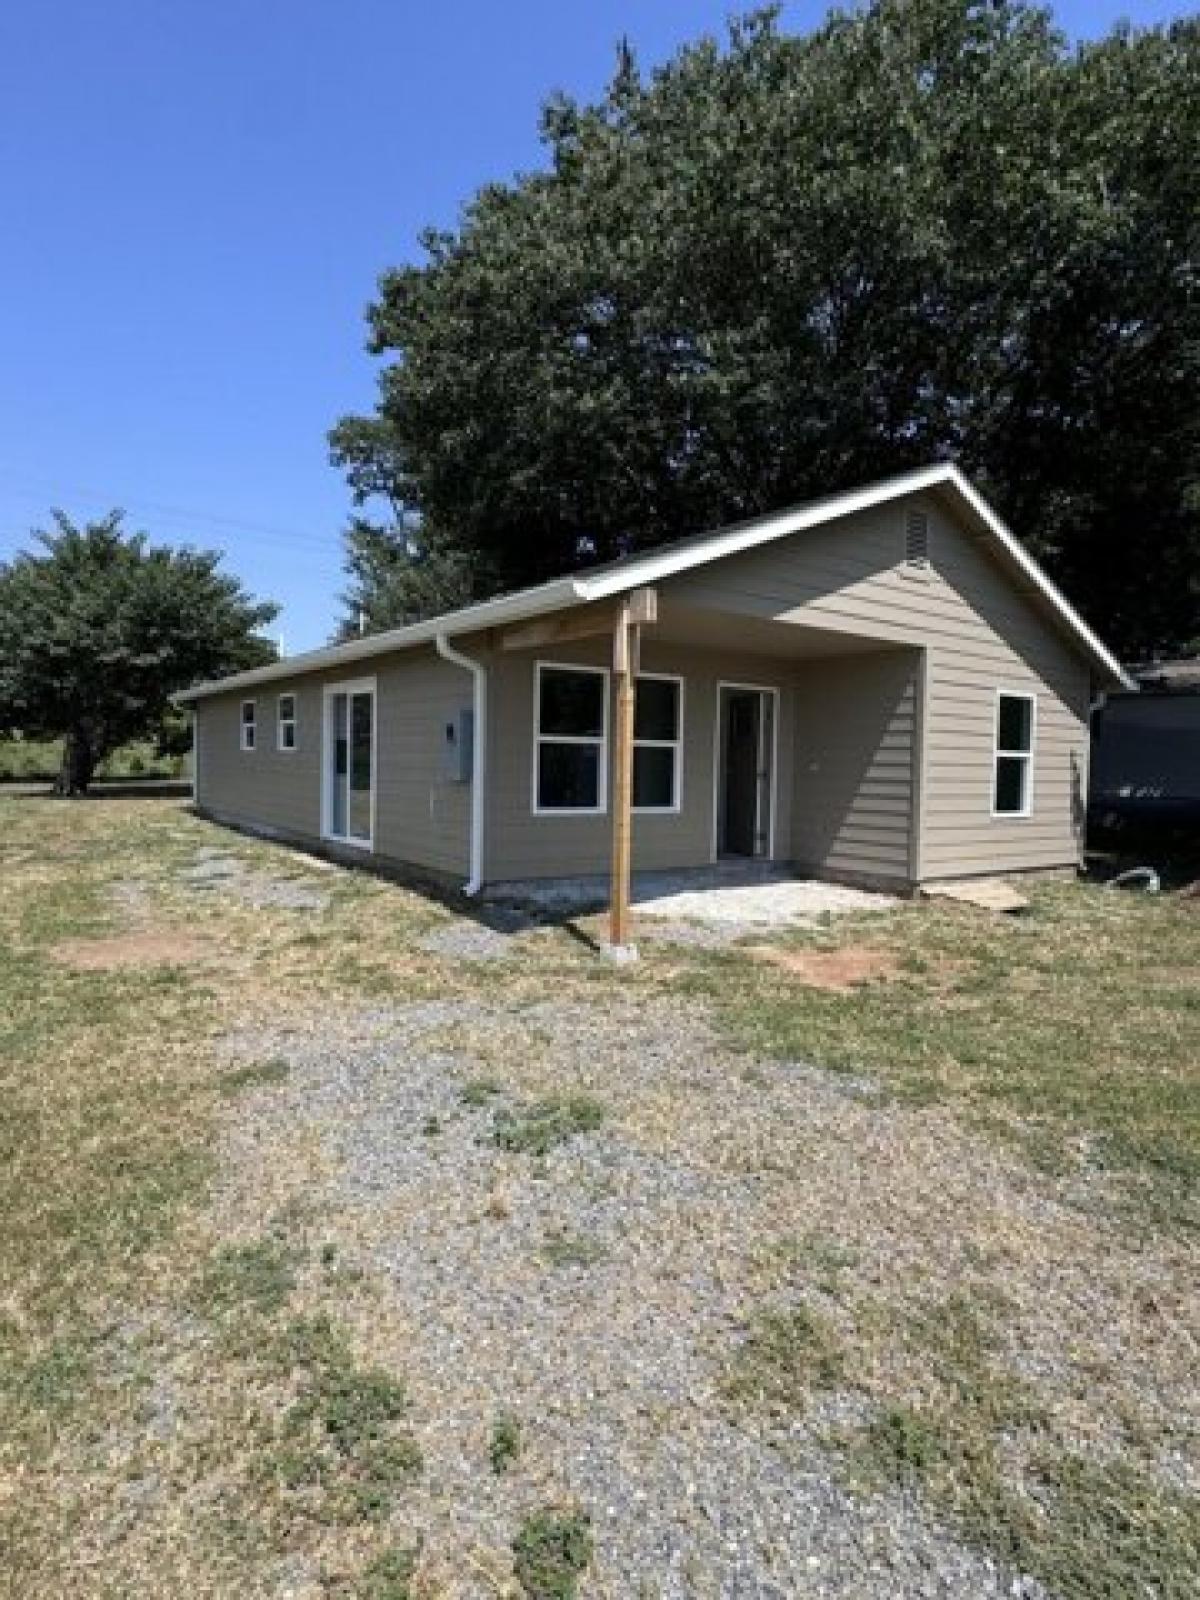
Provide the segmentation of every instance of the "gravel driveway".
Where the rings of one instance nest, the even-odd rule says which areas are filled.
[[[578,1505],[591,1516],[597,1545],[586,1595],[682,1597],[895,1597],[1041,1595],[1041,1589],[958,1544],[905,1493],[855,1493],[827,1442],[828,1430],[870,1414],[871,1403],[850,1384],[797,1418],[746,1413],[728,1403],[725,1379],[761,1304],[822,1300],[820,1285],[764,1278],[763,1264],[808,1228],[849,1242],[861,1284],[936,1293],[962,1283],[978,1229],[1021,1227],[1045,1241],[1010,1289],[1030,1302],[1102,1292],[1071,1259],[1077,1218],[937,1114],[886,1107],[871,1084],[788,1063],[749,1063],[723,1047],[693,1004],[544,1004],[514,1011],[499,1003],[440,1002],[335,1014],[301,1031],[247,1031],[228,1042],[237,1059],[286,1058],[291,1074],[228,1134],[227,1220],[261,1217],[302,1199],[381,1290],[378,1306],[357,1330],[372,1355],[406,1372],[428,1470],[401,1518],[406,1535],[422,1535],[429,1593],[471,1596],[511,1592],[507,1548],[523,1516],[545,1503]],[[603,1124],[536,1157],[499,1149],[492,1136],[496,1118],[564,1090],[592,1096],[606,1108]],[[488,1429],[502,1411],[521,1419],[526,1447],[515,1469],[500,1477],[486,1470]]]

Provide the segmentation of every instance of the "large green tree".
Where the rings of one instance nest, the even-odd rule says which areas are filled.
[[[1200,218],[1200,26],[1195,19],[1069,48],[1045,10],[1016,0],[877,0],[804,36],[785,35],[770,12],[733,24],[727,45],[702,40],[647,77],[623,49],[608,93],[593,106],[558,97],[543,112],[547,169],[479,192],[456,231],[426,234],[423,263],[385,273],[369,316],[371,349],[385,359],[377,413],[341,421],[331,446],[365,508],[351,535],[351,600],[377,625],[939,458],[954,458],[973,474],[1094,622],[1127,654],[1180,646],[1200,633],[1198,222]]]
[[[36,534],[37,547],[0,566],[0,731],[65,740],[58,790],[69,795],[85,792],[100,761],[125,740],[157,732],[169,710],[171,694],[193,681],[272,659],[273,648],[255,633],[275,616],[277,607],[253,601],[234,578],[220,572],[218,553],[151,546],[143,533],[125,534],[119,512],[80,528],[56,511],[54,532]]]

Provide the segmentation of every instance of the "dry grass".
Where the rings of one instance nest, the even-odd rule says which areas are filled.
[[[576,1108],[573,1120],[635,1150],[725,1183],[753,1174],[755,1202],[737,1218],[699,1201],[687,1241],[742,1310],[742,1337],[697,1330],[712,1348],[712,1405],[815,1430],[866,1495],[900,1482],[963,1535],[1068,1595],[1188,1592],[1200,1549],[1196,1512],[1196,1181],[1200,1173],[1200,917],[1182,903],[1062,885],[1040,888],[1023,920],[917,907],[776,943],[771,964],[744,953],[653,947],[637,968],[615,971],[566,930],[529,941],[520,961],[469,965],[422,951],[419,941],[449,916],[444,907],[363,875],[320,873],[276,848],[218,834],[166,801],[5,801],[0,843],[0,1252],[0,1593],[16,1596],[192,1596],[454,1594],[464,1571],[495,1594],[548,1542],[420,1555],[405,1510],[424,1490],[422,1452],[444,1429],[413,1321],[369,1266],[368,1241],[421,1218],[329,1207],[329,1152],[305,1124],[274,1130],[240,1175],[222,1174],[224,1129],[246,1126],[291,1082],[287,1058],[230,1059],[227,1037],[286,1019],[302,1039],[333,1012],[469,997],[489,1015],[430,1034],[451,1065],[460,1115],[506,1129],[531,1107]],[[325,912],[254,907],[182,879],[197,846],[217,843],[267,874],[309,877],[331,896]],[[542,1235],[528,1268],[584,1278],[606,1260],[592,1238]],[[650,1219],[627,1268],[631,1295],[672,1307],[671,1286],[635,1276],[682,1247]],[[532,1157],[500,1151],[514,1191],[480,1207],[480,1226],[504,1230],[520,1207]],[[806,971],[848,974],[865,944],[884,983],[812,988]],[[480,1473],[489,1481],[487,1433],[508,1399],[480,1396]],[[695,1060],[653,1055],[665,1027],[694,1040]],[[797,1077],[786,1061],[815,1062],[841,1076]],[[822,1410],[831,1395],[852,1401],[852,1418]],[[539,1136],[533,1159],[564,1147]],[[521,1404],[534,1450],[538,1418]]]

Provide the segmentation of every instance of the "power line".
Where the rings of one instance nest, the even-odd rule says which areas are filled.
[[[14,483],[8,466],[0,462],[0,489],[10,488],[17,497],[45,505],[52,504],[55,495],[88,501],[109,508],[119,507],[140,515],[146,513],[178,522],[209,525],[235,532],[251,533],[265,540],[294,546],[299,543],[313,549],[332,550],[338,534],[321,535],[312,530],[296,530],[135,497],[107,494],[60,481],[40,480],[43,487],[22,489]],[[40,481],[27,474],[17,474],[28,485]]]

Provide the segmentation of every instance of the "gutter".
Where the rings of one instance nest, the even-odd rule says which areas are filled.
[[[473,680],[473,729],[470,852],[470,875],[461,892],[468,896],[477,896],[483,886],[486,785],[486,743],[487,673],[484,665],[460,652],[449,641],[446,634],[439,631],[435,636],[435,647],[440,657],[470,672]]]

